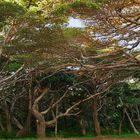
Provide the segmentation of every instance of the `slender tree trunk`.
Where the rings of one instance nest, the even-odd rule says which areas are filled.
[[[14,115],[12,119],[13,120],[13,124],[15,124],[17,128],[22,129],[23,129],[23,127],[21,123],[17,120],[17,117],[16,119]]]
[[[5,129],[2,123],[0,121],[0,127],[3,132]]]
[[[58,132],[58,120],[56,120],[55,127],[55,136],[57,136]]]
[[[6,123],[7,131],[10,133],[12,130],[11,122],[11,118],[8,105],[6,101],[4,103],[5,109],[6,119]]]
[[[66,116],[62,117],[64,118],[64,127],[66,131],[68,127],[67,124],[67,117]],[[64,113],[66,109],[65,108],[65,102],[62,107],[63,111]]]
[[[139,133],[134,125],[134,124],[131,119],[129,115],[129,114],[125,108],[125,112],[127,116],[132,128],[134,132],[134,133],[139,134]]]
[[[137,116],[140,124],[140,113],[138,105],[136,106]]]
[[[3,50],[2,46],[0,46],[0,60],[2,58],[2,54]]]
[[[95,129],[95,133],[97,136],[101,135],[100,123],[99,122],[98,117],[97,104],[97,99],[95,98],[93,102],[93,120]]]
[[[85,122],[83,118],[80,119],[80,124],[82,135],[86,135],[86,127]]]
[[[119,136],[122,132],[122,126],[125,116],[125,110],[123,108],[123,115],[119,125]]]
[[[56,107],[56,111],[55,116],[54,116],[56,121],[55,126],[55,136],[57,136],[58,132],[58,119],[56,117],[58,114],[58,104]]]

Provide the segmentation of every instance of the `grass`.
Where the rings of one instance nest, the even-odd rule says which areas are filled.
[[[62,140],[63,137],[63,139],[67,139],[72,138],[70,139],[74,138],[74,140],[76,140],[76,138],[79,140],[79,139],[83,139],[88,138],[88,139],[92,138],[90,139],[95,138],[112,138],[112,140],[113,140],[113,138],[117,139],[124,138],[122,139],[133,138],[140,138],[140,134],[124,133],[126,134],[119,135],[115,134],[109,135],[111,134],[106,135],[102,135],[97,137],[91,134],[86,134],[88,135],[83,136],[76,134],[78,135],[74,134],[76,135],[69,135],[65,133],[61,133],[63,134],[59,134],[57,138],[61,138],[59,139]],[[35,137],[21,138],[17,139],[13,138],[9,138],[5,137],[7,138],[3,138],[1,139],[0,137],[0,140],[13,140],[11,139],[16,140],[35,140],[36,138]],[[46,138],[55,139],[55,136],[52,134],[50,135]]]
[[[73,137],[69,136],[66,137],[60,136],[57,137],[61,139],[59,140],[62,140],[63,137],[65,139],[74,138],[74,140],[75,140],[76,137],[78,140],[80,139],[78,138],[82,139],[87,138],[112,138],[112,139],[113,140],[113,138],[117,138],[117,139],[124,138],[122,139],[133,138],[140,138],[140,133],[139,135],[135,134],[124,134],[120,135],[104,135],[96,137],[92,135],[80,136],[71,136]],[[20,140],[34,140],[37,138],[24,138],[22,139],[17,139]],[[53,138],[55,137],[51,137],[49,138]]]

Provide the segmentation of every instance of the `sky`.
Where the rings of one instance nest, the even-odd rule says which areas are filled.
[[[68,26],[66,27],[78,28],[82,28],[86,27],[84,23],[81,19],[77,19],[72,17],[69,18]]]

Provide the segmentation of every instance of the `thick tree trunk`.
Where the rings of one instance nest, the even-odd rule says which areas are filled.
[[[37,137],[40,138],[44,138],[46,135],[46,124],[44,116],[39,112],[38,111],[33,109],[33,115],[34,115],[36,119],[37,133]]]
[[[93,121],[95,129],[95,133],[97,136],[101,135],[100,122],[99,124],[98,116],[97,103],[97,99],[95,98],[93,102]]]
[[[25,137],[29,135],[31,127],[31,122],[32,112],[31,114],[32,101],[31,90],[30,88],[28,99],[29,97],[28,101],[29,99],[28,112],[28,113],[26,121],[24,127],[21,127],[18,121],[15,120],[15,121],[17,125],[17,126],[21,129],[17,132],[16,137]]]
[[[45,121],[38,121],[37,119],[37,136],[38,138],[42,138],[46,137],[46,126]]]
[[[40,111],[39,113],[38,107],[39,109],[38,105],[39,101],[43,98],[46,93],[47,93],[48,89],[47,88],[43,90],[45,91],[42,92],[42,94],[39,94],[41,95],[37,97],[34,102],[31,109],[33,114],[36,119],[37,131],[37,137],[40,138],[44,138],[46,135],[46,124],[45,119],[43,115],[43,113],[42,115]]]

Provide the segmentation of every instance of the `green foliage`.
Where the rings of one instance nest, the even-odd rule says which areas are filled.
[[[9,133],[6,131],[0,131],[0,139],[10,139],[8,138],[13,139],[15,138],[15,134],[17,133],[13,132]]]
[[[66,4],[61,4],[57,9],[56,11],[55,9],[55,12],[52,13],[59,15],[60,14],[65,14],[70,10],[70,6],[69,6]]]
[[[6,70],[12,72],[10,71],[15,71],[21,67],[21,64],[20,64],[16,62],[10,62],[8,65],[7,64],[5,68]]]
[[[0,15],[0,25],[3,25],[3,22],[7,20],[9,19],[7,18],[15,18],[15,17],[23,15],[25,12],[25,10],[22,6],[17,4],[17,3],[5,1],[4,0],[0,0],[0,12],[1,10]]]
[[[72,28],[65,28],[63,29],[64,35],[66,38],[74,38],[82,34],[80,33],[84,33],[83,32],[82,30],[77,28],[78,29]]]
[[[96,3],[88,1],[82,0],[84,1],[80,0],[77,0],[73,2],[72,3],[60,4],[57,9],[52,13],[59,15],[64,14],[69,15],[67,14],[71,15],[69,14],[73,12],[71,11],[76,11],[78,13],[82,13],[80,12],[84,13],[84,11],[87,12],[87,10],[95,10],[99,9],[100,6],[99,3]]]
[[[42,80],[41,81],[40,83],[41,87],[45,87],[50,85],[54,88],[58,88],[58,89],[63,86],[65,86],[72,85],[75,80],[75,76],[72,74],[66,74],[62,72],[59,72],[55,74],[50,77],[46,78]]]
[[[41,0],[20,0],[21,4],[25,6],[26,8],[30,8],[30,6],[38,6],[37,3],[37,2]]]
[[[140,98],[134,97],[128,97],[127,99],[127,103],[133,105],[140,105]]]
[[[83,7],[84,8],[93,9],[94,10],[99,8],[98,4],[96,3],[90,2],[86,0],[87,1],[83,0],[84,1],[80,0],[78,0],[74,1],[74,2],[70,4],[70,8],[79,8],[77,7],[82,8]]]

